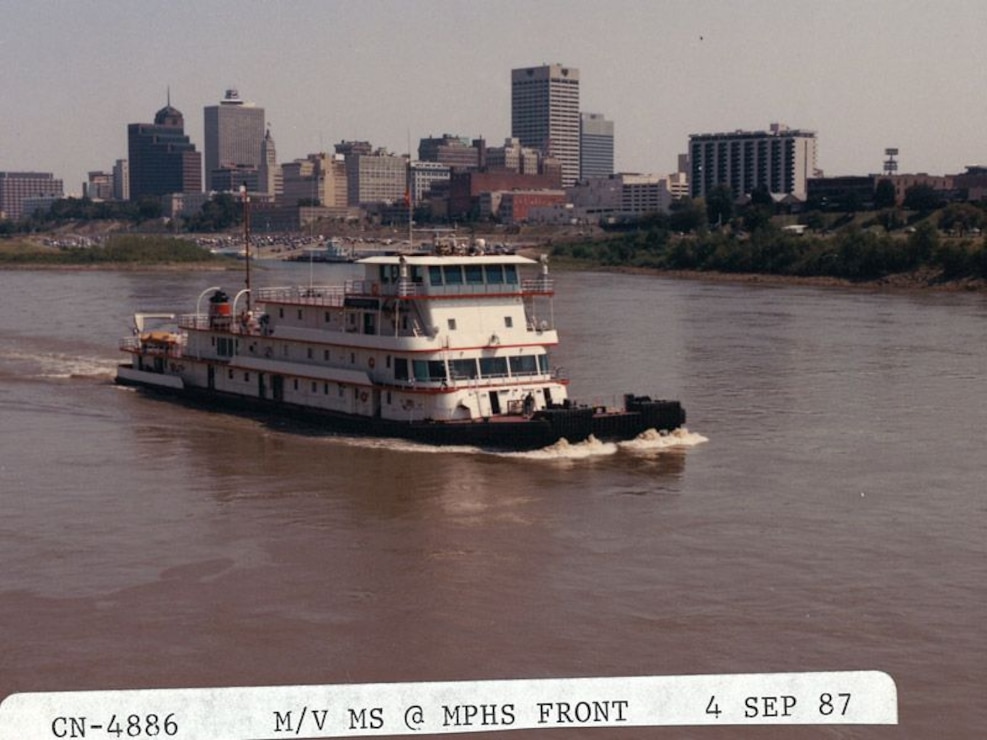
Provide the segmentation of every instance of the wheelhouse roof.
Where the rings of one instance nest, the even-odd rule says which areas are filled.
[[[403,259],[406,264],[427,266],[436,265],[467,264],[509,264],[524,265],[537,264],[536,260],[517,255],[441,255],[387,255],[367,257],[357,260],[357,264],[380,265],[400,265]]]

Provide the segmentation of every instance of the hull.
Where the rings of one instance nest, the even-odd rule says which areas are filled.
[[[179,378],[158,373],[139,371],[125,365],[118,368],[116,383],[184,401],[199,407],[300,423],[319,432],[401,439],[437,446],[470,446],[489,449],[520,451],[542,449],[563,439],[576,444],[592,437],[602,441],[621,441],[633,439],[647,431],[670,432],[685,425],[685,411],[678,401],[656,401],[646,397],[626,396],[624,409],[616,411],[568,404],[540,410],[528,416],[498,416],[485,419],[445,421],[401,421],[336,412],[301,405],[220,392],[186,385]]]

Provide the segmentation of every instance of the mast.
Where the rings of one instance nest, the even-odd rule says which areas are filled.
[[[410,129],[408,135],[408,160],[405,197],[408,209],[408,235],[409,249],[413,250],[414,246],[413,233],[413,178],[411,148]]]
[[[243,206],[243,218],[244,234],[243,232],[245,255],[245,277],[247,314],[251,309],[251,286],[250,263],[250,225],[249,198],[245,181],[240,187],[240,193]]]

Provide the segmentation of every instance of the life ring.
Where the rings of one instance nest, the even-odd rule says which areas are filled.
[[[368,399],[368,394],[365,390],[360,393],[360,398],[361,402],[366,402]]]
[[[375,367],[375,358],[371,356],[368,360],[368,365],[371,370]]]

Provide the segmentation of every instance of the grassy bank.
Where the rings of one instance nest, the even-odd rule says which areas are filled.
[[[825,235],[788,233],[770,222],[749,233],[721,231],[681,235],[658,229],[642,230],[591,242],[577,242],[553,246],[553,260],[570,265],[597,266],[612,269],[646,269],[675,274],[691,273],[741,277],[761,276],[765,278],[822,283],[897,285],[904,287],[932,286],[949,283],[981,288],[987,278],[987,249],[982,238],[943,237],[931,223],[923,223],[908,232],[895,235],[853,227]]]
[[[236,262],[228,257],[218,257],[189,241],[166,236],[124,235],[113,235],[100,244],[84,247],[74,246],[66,247],[52,246],[36,239],[21,238],[0,240],[0,268],[31,267],[82,267],[196,265],[223,267]]]

